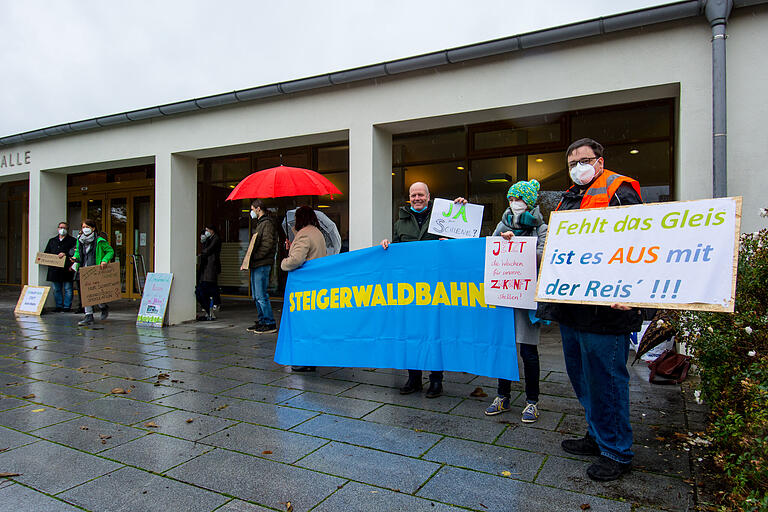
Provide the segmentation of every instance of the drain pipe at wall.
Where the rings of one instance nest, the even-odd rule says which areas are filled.
[[[712,28],[712,66],[713,118],[713,197],[727,197],[727,152],[726,91],[726,26],[728,17],[733,7],[733,0],[705,0],[704,13]]]

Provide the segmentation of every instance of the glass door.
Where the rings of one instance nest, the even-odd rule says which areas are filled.
[[[128,260],[126,257],[126,248],[129,247],[128,216],[128,201],[126,197],[110,197],[108,200],[108,208],[109,214],[108,221],[109,225],[106,231],[108,241],[113,248],[115,253],[114,260],[120,263],[120,273],[123,293],[131,289],[132,282],[127,282],[133,278],[131,273],[126,271],[128,264]]]
[[[133,208],[132,215],[132,225],[131,230],[132,242],[130,246],[134,254],[142,257],[147,274],[153,271],[153,242],[154,238],[153,231],[153,216],[152,199],[150,195],[142,195],[137,193],[133,196],[132,201]],[[131,296],[138,298],[141,294],[138,283],[135,278],[135,270],[132,266],[130,270],[133,282],[132,291]]]

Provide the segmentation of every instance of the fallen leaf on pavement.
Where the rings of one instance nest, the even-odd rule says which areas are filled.
[[[38,408],[40,409],[35,409],[30,412],[41,412],[45,411],[45,408]]]
[[[10,448],[8,447],[4,448],[2,448],[1,447],[0,452],[2,452],[6,451]]]
[[[36,397],[36,395],[34,394],[30,394],[22,396],[23,399],[31,399]]]
[[[293,512],[294,510],[293,506],[291,502],[286,502],[286,512]]]
[[[169,374],[165,373],[161,373],[157,375],[157,379],[160,380],[164,380],[169,378],[170,376]]]
[[[261,453],[267,455],[269,454],[272,454],[273,452],[269,450],[265,450]]]
[[[506,471],[502,471],[501,474],[506,477],[512,476],[511,475],[511,473],[512,472],[504,470]]]
[[[145,428],[146,427],[151,428],[158,428],[158,425],[155,423],[151,421],[144,423]]]
[[[19,476],[23,475],[19,473],[6,472],[2,472],[4,473],[0,473],[0,477],[9,477]]]
[[[224,404],[222,405],[217,407],[213,410],[219,411],[224,409],[228,407],[228,404]]]
[[[85,431],[89,430],[89,427],[85,426],[80,426],[80,429]]]
[[[584,504],[580,505],[581,510],[587,510],[591,508],[590,504],[586,503],[588,504]]]
[[[488,396],[481,387],[476,387],[470,394],[470,396],[475,397],[486,397]]]
[[[186,423],[191,423],[195,420],[192,418],[188,418],[186,421]]]
[[[117,388],[113,388],[111,391],[112,394],[126,394],[129,392],[122,388],[116,387]]]
[[[106,434],[99,434],[100,439],[104,440],[109,439],[113,436]]]
[[[488,509],[488,507],[481,503],[479,503],[479,505],[486,509]]]

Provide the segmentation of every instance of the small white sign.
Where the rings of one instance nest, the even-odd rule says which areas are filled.
[[[115,242],[117,246],[122,246],[123,244],[123,235],[121,231],[115,231]]]
[[[470,203],[462,204],[458,204],[446,199],[436,198],[433,205],[428,232],[437,235],[448,238],[478,238],[481,230],[484,206]]]
[[[535,295],[536,289],[536,252],[538,237],[521,237],[506,240],[502,237],[486,237],[484,292],[486,304],[524,309],[536,309]]]
[[[139,236],[139,245],[142,246],[142,247],[147,245],[147,233],[145,232],[141,232]]]

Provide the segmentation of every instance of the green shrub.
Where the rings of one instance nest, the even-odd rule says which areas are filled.
[[[735,314],[695,312],[687,312],[680,315],[677,326],[678,340],[684,342],[691,350],[701,377],[702,397],[709,404],[711,414],[707,432],[712,458],[720,471],[724,492],[720,505],[725,509],[768,512],[768,230],[741,236],[735,308]]]

